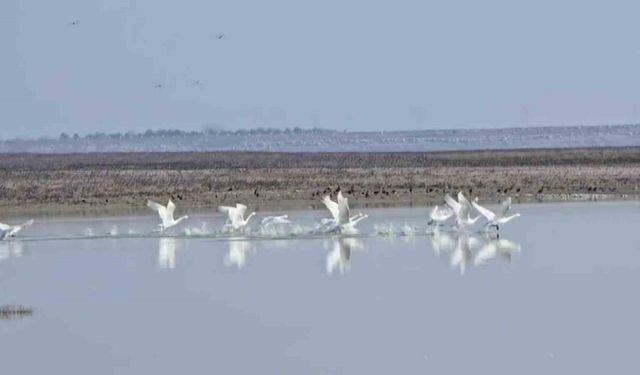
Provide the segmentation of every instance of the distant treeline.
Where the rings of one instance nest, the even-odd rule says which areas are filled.
[[[250,129],[230,130],[207,128],[200,131],[166,130],[149,130],[142,132],[110,133],[96,133],[84,135],[62,133],[58,138],[18,139],[0,141],[0,153],[84,153],[107,152],[187,152],[232,151],[301,152],[414,152],[460,150],[481,150],[543,148],[615,147],[640,146],[640,125],[608,125],[604,126],[500,128],[486,129],[439,129],[404,131],[341,131],[318,128],[306,129],[300,127],[288,128],[273,128],[261,127]]]
[[[304,129],[299,127],[289,128],[272,128],[258,127],[250,129],[225,130],[210,128],[199,131],[186,131],[174,129],[148,130],[142,132],[110,133],[98,132],[87,134],[83,136],[76,133],[71,135],[64,132],[60,134],[57,140],[61,141],[72,140],[102,140],[109,139],[116,140],[123,139],[177,137],[188,137],[211,136],[221,135],[223,136],[266,135],[291,134],[326,134],[338,132],[336,130],[324,129],[320,128]],[[52,138],[40,138],[37,140],[56,140]],[[7,141],[22,141],[17,139]]]

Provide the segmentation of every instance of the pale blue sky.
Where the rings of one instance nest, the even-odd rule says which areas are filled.
[[[230,129],[260,126],[309,126],[354,130],[409,129],[625,123],[638,122],[640,115],[640,1],[398,1],[378,2],[369,0],[341,1],[264,0],[260,1],[56,0],[3,0],[0,4],[0,137],[52,135],[64,132],[122,131],[155,128],[200,129],[204,123],[217,123]]]

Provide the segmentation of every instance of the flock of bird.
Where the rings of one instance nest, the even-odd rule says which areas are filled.
[[[499,232],[500,226],[521,215],[517,214],[509,215],[511,207],[511,197],[504,199],[498,211],[494,212],[478,204],[478,197],[472,203],[465,197],[463,193],[459,192],[456,200],[447,194],[444,198],[446,206],[435,206],[430,213],[428,225],[439,228],[445,225],[451,218],[455,218],[455,225],[451,227],[458,231],[464,231],[477,222],[482,215],[486,220],[485,229],[496,228]],[[332,217],[320,220],[321,228],[323,233],[357,233],[355,226],[369,216],[363,213],[351,214],[348,200],[340,190],[337,194],[337,200],[333,201],[328,195],[321,199]],[[218,211],[226,215],[227,219],[223,228],[224,232],[234,232],[246,227],[256,212],[247,215],[247,206],[239,203],[234,206],[218,206]],[[174,215],[176,206],[170,199],[166,206],[148,199],[147,206],[157,213],[161,221],[157,227],[157,232],[162,232],[190,218],[186,215],[176,219]],[[14,237],[17,233],[33,224],[33,219],[17,225],[11,225],[0,223],[0,239]],[[279,216],[269,216],[262,219],[259,225],[263,228],[275,225],[286,225],[292,223],[286,214]],[[480,215],[472,218],[470,213],[473,207]]]
[[[480,217],[485,217],[486,221],[484,228],[488,230],[494,228],[499,231],[501,225],[505,224],[521,215],[517,213],[509,216],[512,202],[510,196],[505,199],[498,210],[494,212],[480,205],[477,196],[472,203],[465,197],[463,193],[459,192],[456,200],[447,194],[444,198],[446,206],[441,207],[435,206],[430,213],[428,225],[442,227],[446,222],[455,217],[455,224],[453,228],[459,231],[464,231],[478,221]],[[340,190],[337,194],[337,200],[333,201],[328,194],[321,200],[332,216],[321,220],[321,226],[324,232],[357,233],[355,226],[369,216],[360,212],[352,216],[347,199]],[[239,203],[234,206],[218,206],[218,211],[227,215],[227,221],[222,229],[226,231],[236,231],[247,226],[256,212],[246,215],[247,206]],[[158,226],[158,231],[163,231],[178,224],[189,216],[183,216],[174,220],[175,205],[170,199],[167,206],[148,200],[147,205],[158,213],[161,222]],[[287,215],[269,216],[262,219],[260,225],[262,227],[277,225],[292,224]],[[470,213],[473,207],[480,215],[472,218]]]

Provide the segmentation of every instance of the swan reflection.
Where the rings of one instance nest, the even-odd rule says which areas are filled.
[[[159,246],[157,262],[159,268],[164,269],[174,269],[175,265],[177,242],[176,238],[159,238]]]
[[[333,238],[333,249],[328,253],[326,263],[326,270],[328,274],[332,274],[337,269],[341,275],[349,271],[351,255],[352,251],[364,250],[364,244],[362,240],[355,238]]]
[[[513,254],[521,251],[521,246],[520,244],[507,239],[486,237],[486,241],[483,247],[479,250],[474,259],[474,265],[477,266],[484,264],[498,255],[500,255],[509,262],[511,262]]]
[[[431,246],[435,253],[439,256],[443,251],[447,252],[452,251],[456,244],[456,240],[453,233],[445,231],[436,230],[431,233],[430,240]]]
[[[2,241],[0,244],[0,262],[10,258],[17,258],[22,256],[23,252],[23,243],[20,241]]]
[[[455,248],[451,256],[450,261],[450,266],[453,268],[458,268],[461,274],[463,276],[472,257],[471,248],[477,246],[478,240],[475,238],[470,236],[464,232],[460,232],[457,239],[457,243]]]
[[[451,267],[459,270],[462,276],[466,271],[471,263],[474,266],[479,266],[487,263],[491,260],[499,255],[510,262],[514,254],[521,251],[521,245],[516,242],[496,236],[493,237],[487,234],[480,238],[471,235],[463,232],[451,232],[436,230],[430,234],[430,245],[434,252],[439,256],[444,252],[451,253],[449,261]]]
[[[244,240],[230,240],[229,243],[229,250],[227,255],[225,259],[225,265],[228,267],[235,266],[239,269],[243,268],[246,263],[248,253],[253,250],[253,245],[250,241]]]

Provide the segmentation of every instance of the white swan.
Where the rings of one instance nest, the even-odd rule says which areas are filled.
[[[222,206],[218,207],[218,211],[224,213],[228,214],[227,222],[225,225],[226,228],[231,228],[237,230],[247,225],[252,217],[257,213],[253,212],[245,218],[244,215],[247,209],[245,205],[238,203],[235,207],[227,206]]]
[[[181,217],[176,220],[174,218],[174,212],[176,207],[170,198],[166,207],[160,204],[150,200],[147,201],[147,206],[157,212],[162,222],[158,227],[161,232],[167,229],[176,225],[182,221],[189,218],[186,215]]]
[[[445,200],[447,204],[454,212],[456,216],[456,220],[459,231],[469,226],[474,224],[480,217],[479,215],[472,219],[470,216],[471,205],[462,192],[458,192],[458,201],[454,200],[452,197],[447,194],[445,196]]]
[[[288,215],[284,214],[286,215],[276,216],[269,216],[262,219],[260,225],[264,227],[271,225],[282,225],[291,224],[291,222],[288,218]]]
[[[337,225],[340,221],[340,204],[338,203],[342,200],[346,200],[345,202],[347,213],[349,210],[348,205],[348,201],[344,197],[341,191],[338,191],[338,202],[332,201],[328,195],[324,197],[322,201],[329,210],[332,216],[332,219]],[[368,216],[361,213],[356,214],[356,215],[349,217],[349,222],[351,222],[351,225],[354,225]]]
[[[355,229],[355,225],[364,219],[368,217],[368,215],[359,213],[350,217],[350,211],[347,198],[343,196],[341,191],[339,191],[337,197],[337,202],[332,201],[328,195],[323,198],[323,202],[330,212],[332,216],[332,220],[323,220],[322,224],[326,226],[331,225],[336,228],[351,230]]]
[[[472,203],[474,208],[483,216],[487,219],[488,223],[484,226],[490,227],[495,226],[497,230],[499,230],[499,226],[507,223],[513,219],[520,216],[519,212],[510,216],[506,216],[511,208],[511,197],[507,197],[502,203],[497,213],[494,212],[480,205],[475,201]]]
[[[19,225],[11,225],[0,223],[0,239],[5,239],[11,237],[13,237],[19,232],[23,229],[32,225],[34,221],[35,220],[31,219]]]
[[[454,212],[448,207],[440,207],[436,205],[430,213],[430,220],[426,225],[437,225],[437,226],[441,225],[454,215]]]

